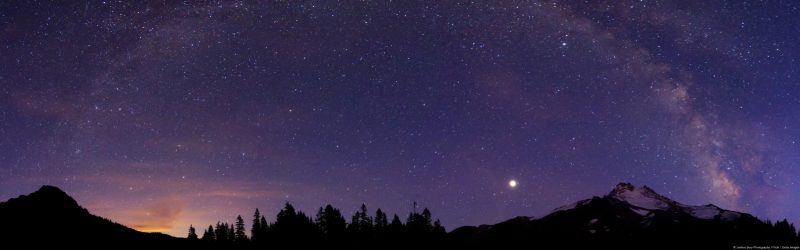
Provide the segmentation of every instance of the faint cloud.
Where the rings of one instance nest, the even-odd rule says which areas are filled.
[[[76,112],[77,112],[80,106],[78,102],[65,98],[54,98],[40,95],[26,94],[22,94],[14,97],[12,99],[14,105],[17,110],[23,113],[38,116],[46,116],[59,117]]]
[[[286,196],[279,192],[262,191],[250,190],[218,190],[205,193],[198,193],[197,196],[202,196],[217,197],[226,198],[245,199],[260,198],[273,197],[277,197]]]

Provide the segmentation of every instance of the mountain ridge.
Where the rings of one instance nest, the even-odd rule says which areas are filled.
[[[735,245],[753,245],[798,244],[798,239],[793,227],[784,220],[776,226],[745,213],[724,209],[712,204],[698,206],[686,205],[659,194],[647,186],[637,187],[629,183],[621,182],[605,196],[596,196],[554,209],[550,213],[539,218],[518,217],[491,225],[469,226],[457,228],[450,233],[457,242],[463,242],[466,246],[519,243],[532,243],[553,246],[573,246],[577,247],[602,246],[633,248],[663,248],[698,246],[717,248],[723,247],[728,248]]]

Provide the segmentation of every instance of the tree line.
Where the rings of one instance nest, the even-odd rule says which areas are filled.
[[[370,214],[365,204],[361,205],[360,209],[354,213],[349,222],[345,218],[339,209],[335,208],[329,204],[319,209],[313,218],[300,211],[296,210],[288,201],[278,213],[274,222],[270,224],[257,208],[251,220],[250,236],[247,235],[244,220],[241,215],[237,216],[234,224],[218,222],[214,225],[209,225],[200,237],[194,227],[190,225],[187,238],[191,241],[213,245],[231,245],[243,247],[260,247],[270,245],[313,245],[317,244],[336,245],[368,246],[380,242],[395,242],[400,245],[421,244],[434,244],[443,243],[447,232],[438,219],[434,220],[430,211],[426,208],[419,212],[415,209],[403,221],[396,213],[391,218],[379,208],[374,212],[374,216]]]

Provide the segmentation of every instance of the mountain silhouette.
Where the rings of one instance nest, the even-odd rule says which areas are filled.
[[[63,191],[53,186],[44,186],[35,192],[0,203],[0,242],[17,246],[77,246],[130,248],[135,247],[168,247],[201,249],[220,248],[260,249],[284,246],[340,246],[352,248],[397,247],[441,247],[494,248],[505,245],[547,249],[556,248],[677,249],[692,248],[731,249],[735,246],[783,246],[798,246],[800,241],[793,225],[784,220],[774,223],[761,220],[749,214],[724,209],[713,205],[693,206],[680,203],[659,194],[647,186],[637,187],[628,183],[620,183],[605,196],[595,197],[557,208],[542,218],[518,217],[493,225],[469,226],[461,227],[447,233],[438,220],[434,221],[428,209],[410,214],[404,224],[395,214],[390,222],[387,215],[378,209],[374,218],[369,215],[364,204],[348,224],[339,210],[329,205],[320,209],[314,219],[295,209],[288,203],[278,214],[274,223],[267,223],[264,217],[255,211],[250,238],[245,233],[244,221],[240,215],[235,224],[217,223],[216,227],[201,228],[203,236],[199,238],[194,227],[189,228],[189,238],[175,238],[161,233],[143,233],[91,214]]]
[[[28,246],[45,245],[103,245],[114,242],[113,246],[121,243],[131,246],[157,244],[174,244],[181,240],[161,233],[143,233],[116,223],[104,218],[90,214],[87,210],[79,205],[74,199],[58,188],[53,186],[43,186],[37,191],[28,195],[23,195],[0,203],[0,242],[9,243],[7,242],[23,243]]]
[[[460,244],[479,245],[514,244],[524,243],[538,245],[565,247],[587,247],[605,246],[619,248],[643,249],[662,248],[689,248],[702,247],[730,249],[734,246],[763,246],[798,245],[798,239],[793,226],[784,220],[774,225],[769,222],[762,221],[750,214],[722,209],[714,205],[696,206],[684,205],[659,194],[647,186],[636,187],[628,183],[619,183],[610,193],[602,197],[595,197],[558,208],[542,218],[518,217],[494,225],[470,226],[458,228],[450,233],[451,240]]]

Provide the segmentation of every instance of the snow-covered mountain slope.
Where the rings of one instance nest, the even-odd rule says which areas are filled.
[[[464,245],[474,248],[475,244],[486,243],[485,248],[496,248],[496,244],[514,243],[554,246],[544,248],[580,248],[597,248],[601,246],[614,249],[685,249],[692,248],[729,249],[735,245],[761,244],[765,242],[785,242],[791,245],[799,239],[793,227],[786,221],[774,224],[759,219],[749,214],[727,210],[712,205],[694,206],[682,204],[659,194],[649,187],[637,187],[627,183],[620,183],[607,195],[579,201],[556,209],[548,215],[539,218],[519,217],[495,224],[475,227],[461,227],[449,233],[454,239],[464,239],[471,243]]]
[[[629,183],[619,183],[609,194],[604,197],[616,200],[630,205],[630,210],[642,216],[650,216],[654,211],[673,212],[682,212],[696,218],[705,220],[718,219],[725,221],[735,220],[743,214],[737,212],[723,209],[711,204],[700,206],[695,206],[682,204],[659,194],[647,186],[637,187]],[[554,209],[551,213],[573,209],[580,206],[588,203],[591,199],[586,199]]]
[[[628,183],[620,183],[606,196],[624,202],[632,206],[632,210],[640,214],[646,215],[646,211],[660,210],[661,211],[681,211],[699,219],[714,219],[718,218],[722,220],[734,220],[742,215],[740,213],[726,210],[710,204],[702,206],[697,206],[685,205],[672,200],[657,193],[647,186],[640,187],[636,187]]]
[[[680,204],[656,193],[653,190],[646,186],[638,188],[628,183],[619,183],[608,195],[608,197],[627,202],[629,204],[641,208],[651,210],[668,210],[677,208]]]

